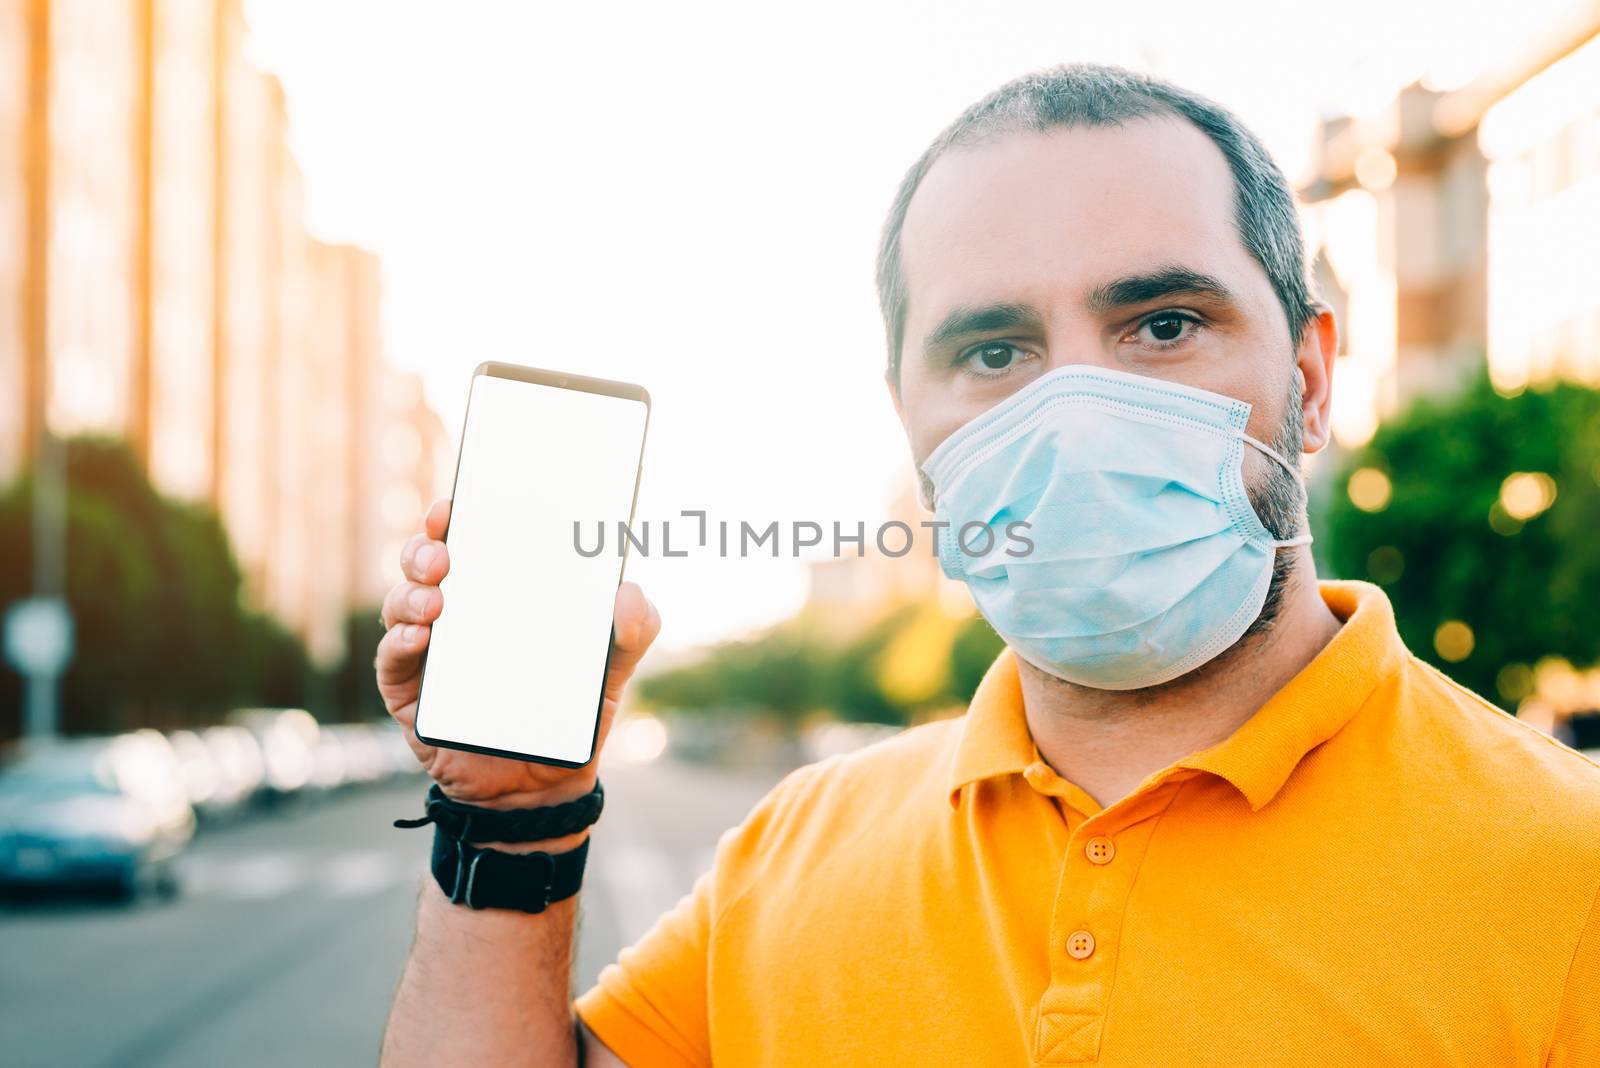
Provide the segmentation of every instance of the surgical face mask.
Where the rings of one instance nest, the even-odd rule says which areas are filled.
[[[934,490],[939,556],[944,574],[967,583],[981,613],[1021,658],[1053,676],[1096,689],[1128,690],[1154,686],[1181,677],[1233,645],[1259,615],[1269,590],[1276,548],[1310,543],[1310,534],[1279,541],[1265,528],[1248,498],[1242,474],[1243,449],[1251,445],[1285,468],[1305,494],[1298,470],[1278,452],[1244,432],[1252,406],[1236,399],[1135,374],[1074,364],[1049,372],[950,435],[921,465]]]

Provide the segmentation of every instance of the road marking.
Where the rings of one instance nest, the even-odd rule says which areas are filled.
[[[374,896],[400,884],[411,882],[423,873],[423,862],[412,854],[377,850],[362,850],[332,855],[281,851],[235,857],[193,856],[180,858],[179,870],[183,896],[240,901],[262,901],[300,891],[318,897],[338,899]]]
[[[226,884],[227,896],[243,900],[258,900],[282,896],[294,890],[307,878],[308,864],[303,856],[285,853],[270,853],[244,859],[226,869]]]
[[[275,851],[234,857],[215,857],[184,856],[179,859],[179,875],[184,894],[251,900],[282,895],[295,888],[303,878],[307,862],[303,854]]]
[[[330,897],[340,898],[374,896],[421,870],[420,863],[414,866],[409,857],[402,857],[390,852],[371,850],[348,853],[335,858],[325,866],[318,880]]]

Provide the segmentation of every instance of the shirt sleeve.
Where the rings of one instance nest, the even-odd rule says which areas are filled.
[[[630,1066],[711,1066],[708,960],[718,918],[757,878],[768,838],[800,781],[809,777],[810,766],[792,772],[760,801],[741,824],[725,832],[718,841],[712,870],[698,878],[691,891],[653,925],[636,944],[621,951],[616,962],[603,969],[595,985],[575,1000],[575,1010],[587,1027],[613,1052]]]
[[[1597,893],[1573,959],[1557,1019],[1557,1023],[1546,1068],[1582,1068],[1600,1064],[1600,893]]]
[[[622,950],[616,962],[604,967],[595,985],[575,1001],[576,1011],[590,1031],[629,1066],[659,1065],[676,1067],[710,1065],[706,973],[711,922],[712,872],[699,877],[691,891],[634,945]]]

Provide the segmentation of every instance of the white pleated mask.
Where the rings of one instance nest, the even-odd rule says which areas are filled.
[[[1298,469],[1275,450],[1244,432],[1252,406],[1241,400],[1126,372],[1073,364],[1048,373],[952,433],[921,466],[934,488],[941,565],[946,575],[966,582],[982,614],[1020,657],[1056,677],[1099,689],[1128,690],[1158,685],[1187,673],[1233,645],[1260,612],[1268,592],[1276,548],[1310,543],[1310,534],[1279,541],[1265,528],[1247,497],[1241,467],[1246,443],[1282,465],[1305,491]]]

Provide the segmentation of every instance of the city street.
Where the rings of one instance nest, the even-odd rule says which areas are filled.
[[[184,888],[177,901],[127,906],[96,900],[9,902],[0,910],[0,1049],[8,1066],[141,1067],[199,1065],[374,1064],[387,1008],[410,941],[415,894],[431,841],[431,830],[394,830],[391,819],[419,814],[426,780],[410,778],[202,834],[184,857]],[[591,851],[582,900],[575,985],[581,991],[709,866],[717,836],[740,819],[775,780],[775,774],[739,774],[662,759],[642,766],[604,765],[607,805]]]

